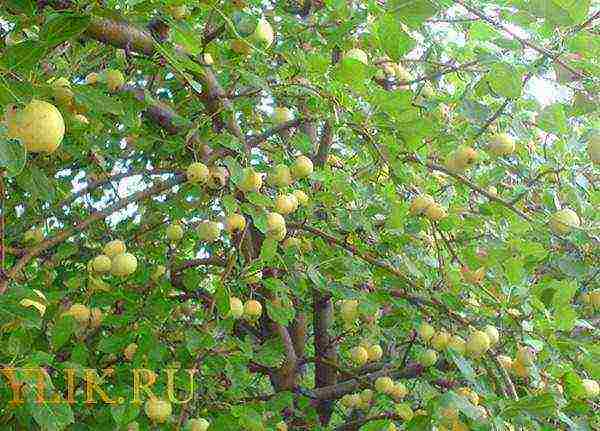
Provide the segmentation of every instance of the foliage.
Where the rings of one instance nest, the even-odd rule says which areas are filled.
[[[6,114],[0,129],[0,190],[3,220],[0,283],[0,428],[33,430],[202,429],[207,419],[211,430],[591,430],[600,428],[599,401],[593,385],[600,379],[598,332],[600,237],[598,170],[600,159],[598,6],[589,1],[393,0],[203,0],[7,0],[0,7],[0,26],[4,34],[0,58],[0,102]],[[47,117],[18,117],[32,99],[47,101],[58,107],[67,128],[57,151],[33,146],[24,129],[33,127],[46,140],[61,135],[60,124],[46,133]],[[179,402],[144,404],[135,401],[135,369],[147,369],[141,380],[156,378],[152,391],[165,401],[171,385]],[[115,403],[89,401],[88,386],[93,379]],[[22,385],[22,404],[14,405],[15,385]],[[186,370],[196,370],[192,395]]]

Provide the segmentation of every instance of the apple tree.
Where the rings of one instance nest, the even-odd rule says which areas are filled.
[[[0,424],[1,430],[385,430],[600,430],[600,314],[600,116],[600,9],[591,0],[4,0],[0,6],[0,103],[4,111],[0,128]]]

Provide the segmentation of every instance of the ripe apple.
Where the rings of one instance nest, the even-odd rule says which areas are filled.
[[[570,233],[574,228],[578,228],[581,223],[579,217],[576,212],[568,208],[566,208],[556,212],[551,216],[549,224],[552,231],[556,234],[560,235],[564,235]]]
[[[587,151],[589,157],[592,163],[596,164],[600,164],[600,134],[595,134],[589,138],[588,142]]]
[[[90,311],[88,307],[82,304],[75,303],[77,304],[73,304],[65,314],[73,317],[79,324],[86,325],[88,324],[90,317]]]
[[[276,212],[271,212],[267,214],[267,233],[272,234],[277,234],[278,232],[285,231],[286,227],[285,220],[282,215]]]
[[[461,145],[455,150],[450,154],[446,160],[446,167],[450,170],[456,172],[461,173],[470,167],[477,161],[478,157],[477,151],[472,148],[467,146]]]
[[[210,172],[207,166],[200,162],[194,162],[188,166],[186,172],[187,180],[192,183],[198,183],[203,184],[207,182],[209,178]]]
[[[425,212],[425,216],[430,220],[435,222],[439,221],[443,219],[448,215],[445,209],[439,204],[435,202],[434,203],[426,208]]]
[[[6,122],[8,130],[8,137],[20,140],[28,151],[32,153],[43,152],[52,153],[58,148],[62,141],[65,133],[65,124],[61,113],[55,106],[47,102],[34,99],[20,111],[13,109],[7,110],[6,117]]]
[[[390,394],[394,388],[394,384],[393,380],[389,377],[378,377],[375,381],[374,386],[376,391],[383,394]]]
[[[340,314],[343,320],[347,322],[351,322],[355,321],[359,314],[358,305],[359,305],[358,300],[350,299],[342,301],[340,309]]]
[[[121,71],[113,69],[109,69],[104,72],[104,78],[106,82],[109,91],[114,92],[118,91],[125,83],[125,79]]]
[[[287,194],[285,195],[280,195],[276,198],[275,203],[275,211],[283,215],[291,214],[293,212],[298,208],[298,200],[294,194]]]
[[[492,325],[487,325],[484,329],[484,331],[487,335],[490,341],[491,346],[493,346],[499,342],[500,336],[498,331],[496,327]]]
[[[435,203],[433,197],[427,194],[422,194],[415,197],[412,201],[410,206],[409,211],[411,215],[419,215],[424,213],[427,208]]]
[[[535,360],[535,351],[529,347],[525,346],[519,348],[516,355],[515,361],[523,365],[528,367],[533,365]]]
[[[125,253],[126,249],[126,247],[123,241],[119,240],[113,240],[107,243],[106,243],[103,249],[104,254],[110,258],[113,258],[115,255]]]
[[[243,316],[244,312],[244,304],[239,298],[231,296],[229,301],[230,305],[230,309],[229,314],[232,318],[237,319],[241,318]]]
[[[172,223],[167,227],[166,231],[166,235],[167,239],[171,242],[175,242],[179,241],[183,238],[184,234],[184,231],[182,227],[177,223]]]
[[[206,242],[210,243],[215,242],[219,238],[221,231],[221,225],[218,223],[213,221],[205,220],[199,224],[197,231],[199,239]]]
[[[297,200],[299,204],[303,206],[308,204],[309,200],[308,196],[304,191],[300,190],[295,190],[293,193]]]
[[[116,276],[127,276],[132,274],[136,271],[137,267],[137,258],[133,254],[125,252],[120,254],[115,255],[112,259],[111,266],[111,273]]]
[[[466,341],[461,337],[457,335],[453,335],[450,339],[448,344],[448,348],[450,348],[463,355],[466,353]]]
[[[586,398],[590,399],[598,397],[600,394],[600,386],[598,382],[594,380],[588,379],[583,379],[582,384],[584,388],[586,396]]]
[[[484,354],[490,348],[491,344],[490,340],[486,332],[478,330],[474,330],[468,338],[466,346],[466,350],[472,357],[477,358]]]
[[[245,217],[241,214],[232,214],[226,218],[225,223],[225,228],[228,232],[243,231],[246,225],[246,221]]]
[[[504,156],[512,154],[515,150],[516,147],[514,139],[509,135],[505,133],[500,133],[492,136],[488,148],[490,153],[496,156]]]
[[[360,346],[355,346],[350,352],[352,362],[358,366],[362,366],[368,362],[368,353],[366,349],[364,347]]]
[[[269,182],[274,186],[279,187],[284,187],[288,186],[292,183],[292,179],[291,172],[288,166],[284,164],[277,164],[273,169],[271,173],[268,178]]]
[[[440,351],[444,350],[448,346],[450,339],[450,334],[449,334],[444,330],[442,330],[437,333],[431,338],[431,344],[434,350]]]
[[[383,350],[379,344],[375,344],[371,345],[367,348],[368,358],[369,361],[378,361],[382,358],[383,354]]]
[[[262,307],[261,303],[255,300],[248,300],[244,305],[244,316],[248,319],[257,319],[261,316],[262,312]]]
[[[345,53],[344,58],[351,59],[358,61],[366,65],[368,64],[368,56],[366,52],[361,49],[356,48],[352,49],[351,49]]]
[[[159,423],[165,423],[172,413],[172,407],[170,402],[165,400],[161,400],[157,398],[151,398],[146,401],[144,408],[145,413],[152,422]]]
[[[273,113],[272,118],[274,125],[280,125],[287,122],[294,120],[294,114],[289,108],[285,107],[275,107]]]
[[[396,413],[403,421],[408,422],[414,417],[414,413],[412,409],[408,403],[399,403],[395,405],[395,411]]]
[[[435,330],[432,326],[425,322],[423,322],[417,330],[418,334],[424,342],[428,343],[432,338],[435,334]]]
[[[245,168],[242,173],[242,177],[238,187],[241,191],[246,192],[258,192],[262,186],[262,175],[251,168]]]
[[[419,363],[425,367],[429,367],[433,365],[437,362],[438,358],[438,355],[436,351],[432,349],[427,349],[420,355],[419,359]]]
[[[296,158],[291,170],[294,177],[298,179],[303,178],[310,176],[313,172],[313,164],[311,160],[307,157],[303,155]]]
[[[97,256],[92,260],[92,268],[94,272],[99,273],[105,273],[111,270],[111,260],[107,255],[101,254]]]

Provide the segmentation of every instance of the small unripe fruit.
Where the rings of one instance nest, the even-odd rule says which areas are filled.
[[[172,408],[171,403],[167,401],[155,398],[151,398],[146,401],[144,408],[146,414],[150,420],[156,423],[165,423],[172,413]]]
[[[360,394],[361,402],[366,405],[370,404],[372,402],[373,396],[373,391],[369,389],[364,389]]]
[[[313,173],[313,164],[311,160],[307,157],[303,155],[297,157],[292,167],[292,175],[296,178],[305,178],[309,176]]]
[[[295,237],[288,237],[283,241],[282,245],[285,249],[289,249],[291,248],[296,249],[300,249],[302,244],[301,240]]]
[[[578,228],[581,223],[579,217],[576,212],[570,209],[566,208],[559,211],[552,215],[549,222],[550,228],[555,234],[564,235],[570,233],[574,228]]]
[[[400,416],[401,419],[406,422],[410,421],[414,416],[414,413],[411,407],[406,403],[395,404],[395,411],[398,416]]]
[[[425,342],[429,342],[435,334],[435,330],[432,326],[427,323],[423,322],[420,326],[417,331],[421,339]]]
[[[427,208],[435,203],[434,198],[427,194],[423,194],[414,198],[411,203],[409,210],[410,214],[415,215],[419,215],[424,213]]]
[[[385,394],[390,394],[393,390],[394,386],[394,382],[393,381],[390,377],[378,377],[375,381],[374,386],[377,392]]]
[[[261,303],[255,300],[248,300],[244,305],[244,316],[249,319],[257,319],[261,316],[262,312],[262,307]]]
[[[274,186],[279,187],[284,187],[289,186],[292,182],[292,178],[290,168],[283,164],[279,164],[274,167],[272,172],[268,178],[269,182]]]
[[[189,165],[186,172],[187,180],[192,183],[198,183],[203,184],[207,182],[210,174],[210,172],[207,166],[200,162],[196,162]]]
[[[114,92],[118,91],[125,83],[125,79],[121,71],[113,69],[105,70],[104,76],[109,91]]]
[[[119,240],[113,240],[107,243],[106,243],[103,249],[104,254],[110,258],[114,257],[115,255],[125,253],[126,249],[126,247],[123,241]]]
[[[219,223],[211,221],[206,220],[201,223],[200,224],[197,231],[199,236],[200,240],[211,243],[216,241],[219,237],[221,232],[221,227]]]
[[[175,223],[170,225],[169,225],[166,230],[166,234],[167,238],[170,242],[175,242],[180,241],[183,237],[184,235],[184,231],[180,224]]]
[[[151,279],[155,282],[159,281],[164,275],[166,272],[166,267],[163,265],[158,265],[155,269],[151,276]]]
[[[355,408],[361,405],[360,395],[358,394],[348,394],[341,398],[341,404],[348,408]]]
[[[366,65],[369,63],[367,53],[364,51],[360,49],[356,48],[350,50],[345,53],[344,58],[351,59],[358,61]]]
[[[127,276],[132,274],[136,271],[137,267],[137,259],[132,253],[125,253],[119,254],[113,257],[111,267],[111,273],[116,276]]]
[[[372,345],[367,348],[368,358],[369,361],[378,361],[382,358],[383,354],[383,350],[379,344],[376,344]]]
[[[488,148],[490,153],[496,156],[503,156],[511,154],[515,151],[515,147],[516,147],[514,139],[509,135],[505,133],[501,133],[495,135],[491,138],[490,143]]]
[[[262,175],[251,168],[245,168],[242,173],[242,177],[238,187],[241,191],[246,192],[258,192],[262,186]]]
[[[425,367],[429,367],[433,365],[437,362],[438,356],[437,352],[436,351],[431,349],[426,349],[421,355],[419,359],[419,363]]]
[[[232,214],[226,218],[225,223],[225,228],[228,232],[243,231],[246,225],[246,220],[243,215],[239,214]]]
[[[285,224],[285,220],[282,215],[276,212],[272,212],[267,215],[267,233],[276,233],[285,230],[286,226]]]
[[[361,346],[357,346],[352,349],[350,353],[351,355],[351,359],[353,363],[359,366],[361,366],[367,363],[368,359],[368,353],[366,349]]]
[[[391,396],[396,400],[400,400],[404,398],[408,395],[408,390],[404,384],[400,382],[396,382],[393,387],[390,393]]]
[[[455,335],[450,338],[448,345],[448,348],[450,348],[454,350],[458,353],[462,355],[466,354],[466,341],[461,337],[457,335]]]
[[[244,313],[244,305],[240,299],[236,297],[230,297],[230,299],[229,303],[230,307],[229,316],[230,316],[235,319],[238,319],[242,317]]]
[[[287,122],[294,120],[294,114],[289,108],[285,107],[275,107],[272,118],[275,125],[280,125]]]
[[[135,355],[136,351],[137,353],[138,345],[135,343],[131,343],[125,348],[123,353],[124,357],[127,361],[131,361]]]

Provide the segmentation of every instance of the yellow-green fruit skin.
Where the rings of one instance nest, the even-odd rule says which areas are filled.
[[[273,185],[277,187],[286,187],[292,183],[292,178],[290,169],[284,164],[278,164],[273,170],[269,178],[269,182]]]
[[[199,225],[198,230],[198,234],[200,239],[207,242],[215,242],[219,238],[221,231],[221,227],[217,222],[209,221],[204,221]]]
[[[575,228],[579,227],[581,223],[579,218],[576,212],[568,208],[566,208],[559,211],[552,215],[549,222],[550,228],[554,233],[560,235],[564,235],[569,233]]]
[[[104,273],[110,271],[111,267],[111,259],[106,255],[102,254],[95,257],[92,262],[92,267],[95,272],[100,273]]]
[[[596,164],[600,164],[600,135],[594,135],[589,139],[587,148],[587,152],[590,159],[592,163]]]
[[[165,423],[172,413],[172,407],[170,402],[164,400],[154,399],[149,399],[145,404],[144,410],[149,419],[157,423]]]
[[[279,125],[285,123],[294,119],[294,116],[292,112],[289,108],[285,107],[278,107],[274,109],[273,116],[273,120],[274,124]]]
[[[248,300],[244,305],[244,316],[245,316],[250,319],[256,319],[260,317],[262,313],[262,307],[261,303],[255,300]]]
[[[262,186],[262,176],[251,168],[245,168],[242,173],[242,178],[238,186],[239,189],[244,192],[258,192]]]
[[[210,425],[210,422],[203,418],[197,418],[193,419],[190,419],[188,423],[188,431],[207,431]]]
[[[105,75],[104,75],[106,82],[108,88],[110,92],[115,92],[119,90],[125,83],[125,79],[121,71],[113,69],[105,70]]]
[[[111,273],[116,276],[127,276],[132,274],[136,271],[137,267],[137,258],[132,254],[128,252],[116,255],[112,258]]]
[[[368,359],[368,353],[366,349],[364,347],[360,346],[355,346],[351,351],[351,358],[354,363],[359,366],[361,366],[367,363]]]
[[[434,365],[437,361],[438,357],[438,355],[436,351],[432,349],[427,349],[429,350],[424,351],[420,357],[419,361],[422,366],[427,367]]]
[[[122,254],[126,251],[126,247],[122,240],[113,240],[107,243],[106,243],[103,249],[105,255],[111,258],[118,254]]]
[[[207,166],[200,162],[196,162],[189,165],[187,169],[186,174],[188,181],[192,183],[198,183],[203,184],[207,182],[209,178],[210,172]]]
[[[238,319],[242,317],[244,313],[244,305],[242,301],[238,298],[236,297],[230,297],[230,309],[229,313],[230,317],[235,318],[233,319]]]
[[[598,382],[594,380],[588,379],[583,379],[582,384],[584,388],[586,396],[587,399],[597,398],[600,394],[600,386]]]
[[[64,137],[65,131],[65,124],[61,113],[55,106],[47,102],[34,99],[22,110],[7,118],[8,133],[10,137],[19,139],[29,152],[35,153],[42,152],[52,153],[59,147]]]
[[[166,232],[167,239],[172,242],[174,242],[178,241],[182,239],[184,234],[183,228],[178,224],[172,224],[167,227]]]
[[[351,59],[358,61],[366,65],[368,64],[368,57],[365,51],[362,50],[358,48],[355,48],[350,50],[345,53],[344,58]]]
[[[427,194],[423,194],[414,198],[411,203],[409,210],[410,214],[415,215],[419,215],[424,213],[427,208],[435,203],[433,197]]]
[[[307,157],[302,155],[297,157],[292,168],[292,175],[296,178],[305,178],[309,176],[313,173],[313,169],[314,169],[312,161]]]
[[[493,155],[498,156],[503,156],[511,154],[514,152],[516,147],[514,139],[509,135],[504,133],[500,133],[493,136],[490,142],[489,146],[489,150]]]

